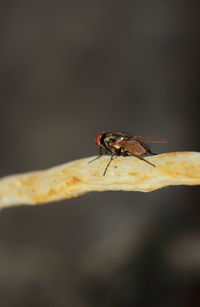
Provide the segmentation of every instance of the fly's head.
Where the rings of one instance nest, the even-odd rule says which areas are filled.
[[[112,144],[114,144],[116,138],[114,137],[112,133],[108,132],[104,132],[106,131],[102,132],[98,134],[97,135],[95,139],[95,142],[97,146],[104,148],[104,149],[110,151],[108,152],[113,152],[114,148]]]
[[[102,132],[98,134],[97,135],[95,139],[95,143],[97,147],[98,146],[101,147],[106,148],[107,144],[106,146],[106,141],[105,141],[107,138],[108,133],[106,132]]]
[[[120,143],[120,141],[125,140],[129,137],[128,134],[123,133],[119,132],[115,132],[111,133],[112,132],[106,132],[104,131],[98,134],[97,135],[95,141],[96,145],[114,154],[115,155],[121,155],[122,149]]]

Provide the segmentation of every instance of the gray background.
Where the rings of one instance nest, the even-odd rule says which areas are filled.
[[[0,6],[0,107],[0,176],[46,168],[80,158],[95,155],[97,150],[94,144],[95,135],[102,130],[114,131],[120,130],[139,135],[168,138],[171,143],[152,146],[155,152],[194,150],[199,151],[199,97],[199,65],[200,43],[199,2],[182,0],[155,1],[97,1],[82,0],[66,1],[22,1],[2,0]],[[199,187],[171,187],[150,193],[112,192],[88,194],[78,198],[36,207],[23,206],[2,211],[0,216],[0,306],[67,306],[71,307],[110,306],[118,307],[135,306],[199,306],[200,277],[199,224]]]

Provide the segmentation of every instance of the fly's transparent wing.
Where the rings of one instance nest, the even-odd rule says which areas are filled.
[[[168,143],[168,140],[167,139],[157,138],[146,137],[138,136],[133,136],[133,138],[132,136],[133,140],[144,142],[159,143]]]

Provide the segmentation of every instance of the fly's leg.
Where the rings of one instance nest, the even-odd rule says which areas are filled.
[[[159,154],[152,152],[150,149],[148,153],[151,155],[157,155]]]
[[[135,157],[149,164],[154,167],[156,167],[156,166],[142,157],[140,156],[132,155]]]
[[[98,159],[102,156],[102,147],[99,147],[99,156],[98,156],[87,163],[90,163]]]
[[[114,155],[114,153],[112,153],[110,160],[106,167],[104,171],[103,176],[105,176],[107,170],[113,159]]]
[[[118,155],[114,156],[113,155],[113,160],[119,157]]]

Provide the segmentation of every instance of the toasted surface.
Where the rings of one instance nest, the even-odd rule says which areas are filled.
[[[200,153],[196,152],[173,152],[144,158],[156,165],[156,168],[134,157],[118,157],[113,160],[107,171],[106,176],[103,175],[104,170],[110,158],[109,156],[104,156],[91,163],[87,164],[93,157],[86,158],[74,161],[58,166],[46,170],[31,172],[25,174],[13,175],[0,179],[0,208],[22,204],[40,204],[75,197],[88,192],[96,191],[119,190],[148,192],[162,188],[171,185],[200,185]]]

